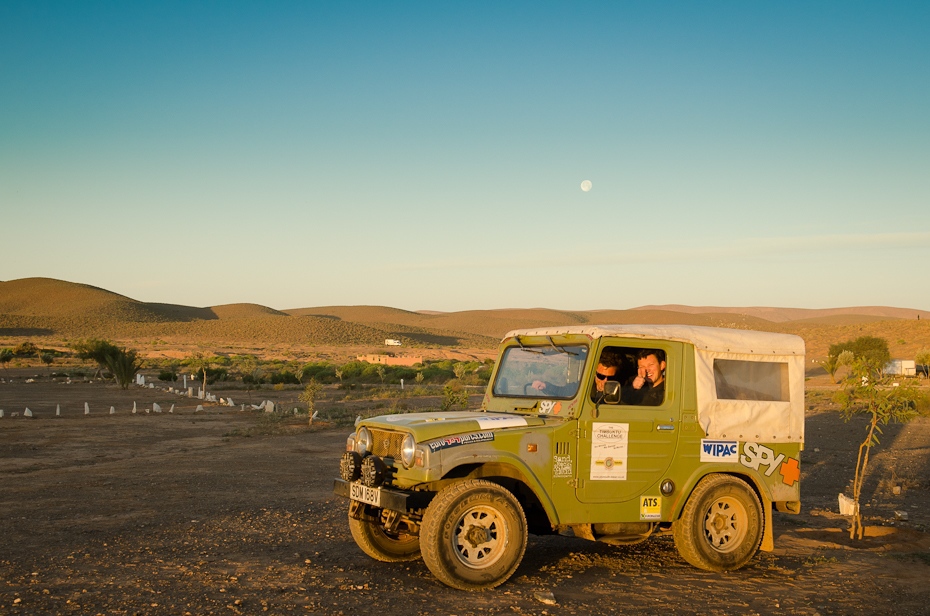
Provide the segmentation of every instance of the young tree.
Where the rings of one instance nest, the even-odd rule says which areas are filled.
[[[376,371],[381,381],[382,385],[384,385],[384,381],[386,373],[384,366],[380,365],[378,365],[376,369]]]
[[[49,372],[51,366],[54,361],[54,356],[52,353],[44,352],[39,355],[40,359],[46,367]]]
[[[113,375],[116,382],[123,390],[127,389],[132,382],[136,374],[142,365],[142,361],[137,357],[137,351],[124,348],[119,348],[115,353],[107,357],[107,366]]]
[[[322,391],[324,387],[312,377],[304,389],[304,390],[298,397],[300,401],[306,404],[309,418],[309,423],[312,424],[313,420],[313,416],[315,409],[315,403],[317,398]]]
[[[467,371],[467,365],[463,362],[458,362],[453,367],[453,372],[456,378],[461,379],[463,378]]]
[[[252,402],[251,395],[251,391],[259,388],[262,382],[264,375],[264,371],[259,362],[256,358],[250,357],[240,363],[239,370],[241,374],[242,381],[246,389],[250,405]]]
[[[422,383],[425,377],[422,371],[418,371],[416,374],[415,380],[418,384]]]
[[[203,380],[203,393],[206,394],[207,378],[207,371],[212,365],[212,359],[203,353],[198,351],[190,356],[186,361],[186,364],[193,373],[201,372]]]
[[[915,355],[915,363],[924,366],[926,370],[922,373],[926,376],[930,376],[927,374],[926,367],[930,366],[930,350],[926,349],[923,349]],[[918,375],[922,374],[918,371]]]
[[[844,418],[847,421],[857,414],[866,414],[869,419],[865,437],[859,447],[853,484],[853,499],[855,507],[850,533],[851,539],[862,538],[864,529],[859,511],[859,502],[863,483],[867,470],[871,448],[880,442],[878,435],[882,433],[881,426],[886,425],[890,422],[905,423],[916,417],[917,390],[909,383],[896,387],[891,386],[887,379],[875,378],[873,364],[866,359],[858,358],[852,363],[847,381],[848,387],[836,393],[833,399],[841,405]]]

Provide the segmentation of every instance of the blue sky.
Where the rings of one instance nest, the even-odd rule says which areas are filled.
[[[336,304],[378,304],[410,309],[454,310],[538,306],[567,309],[627,308],[647,304],[816,306],[883,305],[930,309],[930,126],[930,5],[923,3],[607,2],[603,3],[285,2],[7,2],[0,4],[0,204],[3,250],[0,281],[40,275],[91,284],[142,300],[202,306],[252,301],[279,309]]]

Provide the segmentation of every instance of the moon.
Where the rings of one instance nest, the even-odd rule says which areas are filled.
[[[592,189],[593,183],[589,180],[585,180],[581,182],[580,187],[583,192],[588,192]]]

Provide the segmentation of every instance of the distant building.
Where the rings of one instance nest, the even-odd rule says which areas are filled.
[[[916,362],[912,360],[893,359],[887,363],[884,369],[884,374],[891,376],[917,376]]]
[[[423,362],[422,356],[398,356],[382,354],[372,354],[370,355],[363,355],[357,356],[357,360],[375,364],[379,364],[393,366],[412,366]]]
[[[402,344],[400,340],[396,339],[385,339],[384,345],[389,346],[402,346]]]

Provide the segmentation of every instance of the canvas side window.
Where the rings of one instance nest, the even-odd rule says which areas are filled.
[[[769,362],[714,359],[714,374],[717,399],[768,401],[789,401],[788,364],[783,362]]]

